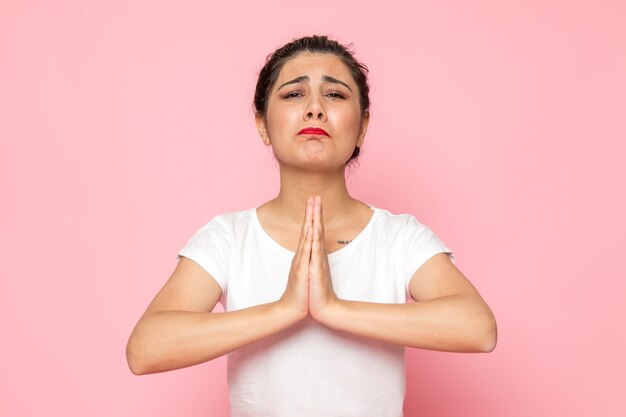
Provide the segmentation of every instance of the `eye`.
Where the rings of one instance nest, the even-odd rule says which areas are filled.
[[[336,92],[331,92],[326,95],[332,98],[338,98],[343,99],[345,98],[342,93]]]
[[[290,92],[285,95],[284,98],[288,99],[291,98],[300,97],[302,95],[301,92],[297,91],[292,91],[294,92]]]

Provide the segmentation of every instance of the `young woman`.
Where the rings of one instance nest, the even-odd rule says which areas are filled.
[[[344,46],[325,37],[312,36],[295,40],[271,54],[259,76],[255,97],[256,123],[264,144],[272,147],[280,168],[280,191],[277,197],[255,208],[216,216],[198,231],[181,251],[178,265],[139,321],[128,342],[126,357],[134,374],[161,372],[201,363],[228,353],[228,376],[232,416],[401,416],[405,389],[404,347],[463,352],[490,352],[496,345],[496,323],[490,308],[454,264],[452,253],[429,228],[410,215],[393,214],[350,197],[344,176],[347,163],[357,157],[369,124],[367,70]],[[218,300],[224,305],[224,313],[211,313]]]

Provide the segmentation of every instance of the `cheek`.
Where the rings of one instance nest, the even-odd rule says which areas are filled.
[[[350,137],[354,136],[355,140],[359,132],[361,123],[360,110],[359,108],[356,112],[352,109],[341,114],[337,119],[337,125],[340,129],[343,132]]]
[[[277,133],[281,131],[280,130],[276,128],[281,125],[280,120],[279,120],[273,115],[269,112],[268,111],[266,118],[266,130],[267,134],[272,141],[275,138]]]
[[[271,139],[275,139],[274,138],[278,139],[279,136],[288,134],[289,128],[294,122],[294,116],[293,112],[289,112],[279,108],[275,107],[271,109],[268,109],[267,118],[267,131]]]

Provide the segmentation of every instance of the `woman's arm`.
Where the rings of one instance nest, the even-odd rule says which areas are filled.
[[[493,313],[473,286],[450,260],[448,255],[443,253],[433,256],[418,268],[409,284],[410,293],[417,302],[406,304],[388,304],[340,300],[334,292],[324,242],[324,227],[321,201],[317,198],[314,208],[310,274],[309,309],[313,318],[331,328],[406,346],[433,350],[465,352],[490,352],[495,348],[497,337],[496,323]]]
[[[410,292],[417,302],[406,304],[387,304],[341,300],[335,298],[320,317],[320,321],[331,328],[416,348],[444,351],[463,352],[491,352],[495,347],[497,339],[496,323],[493,313],[472,285],[455,266],[450,260],[447,254],[442,253],[432,257],[422,265],[414,275],[410,283]]]
[[[281,300],[231,312],[217,313],[211,312],[221,296],[221,288],[213,278],[200,266],[188,258],[181,257],[177,266],[171,277],[152,302],[135,327],[129,339],[126,350],[128,364],[133,373],[139,375],[166,371],[185,367],[208,361],[262,338],[285,329],[299,320],[302,315],[287,307]]]

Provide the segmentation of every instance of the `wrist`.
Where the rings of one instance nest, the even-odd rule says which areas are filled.
[[[275,302],[275,307],[276,313],[282,320],[286,320],[289,326],[305,318],[308,314],[308,309],[304,309],[289,302],[282,298]]]
[[[336,297],[326,303],[323,309],[320,310],[314,318],[322,324],[332,329],[338,329],[338,328],[346,302]]]

